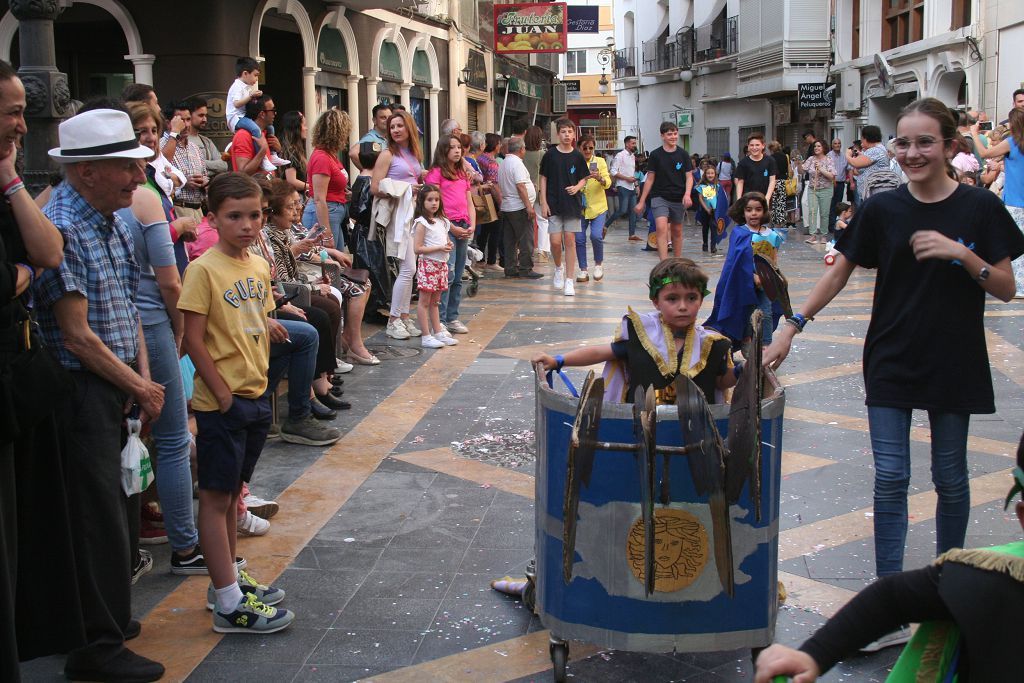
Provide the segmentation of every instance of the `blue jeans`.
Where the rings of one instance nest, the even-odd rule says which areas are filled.
[[[262,132],[258,125],[250,118],[242,116],[235,125],[235,130],[242,129],[250,133],[253,137],[258,139],[262,137]],[[273,126],[267,126],[267,135],[274,135],[274,130]]]
[[[450,236],[455,248],[449,253],[448,266],[448,290],[441,293],[439,305],[439,318],[442,323],[446,324],[459,319],[459,308],[462,298],[462,275],[465,270],[468,253],[469,238],[457,238],[453,235]],[[455,224],[464,228],[468,227],[468,223],[464,225],[460,222]]]
[[[903,557],[908,525],[908,509],[907,494],[911,473],[909,435],[912,410],[903,408],[868,406],[869,427],[875,467],[874,500],[874,517],[876,572],[879,577],[900,572],[903,568]],[[970,510],[970,495],[966,456],[970,415],[929,411],[932,460],[931,473],[938,499],[936,505],[937,555],[950,549],[963,546]]]
[[[582,219],[582,230],[574,234],[578,266],[580,270],[586,270],[588,266],[586,241],[588,230],[593,247],[595,264],[603,264],[603,232],[607,213],[601,213],[594,219]]]
[[[342,227],[348,216],[348,207],[347,203],[335,202],[327,202],[328,210],[329,226],[334,239],[335,245],[338,250],[344,249],[345,245],[344,237]],[[307,228],[311,228],[318,222],[316,214],[316,206],[314,200],[309,200],[303,212],[302,223]]]
[[[190,465],[190,437],[181,369],[170,320],[156,324],[143,326],[151,378],[165,387],[163,408],[157,420],[152,423],[152,435],[156,450],[156,482],[168,538],[173,550],[188,551],[198,544],[198,534],[195,524],[192,500],[192,483]]]
[[[272,343],[270,347],[269,378],[266,396],[272,396],[286,368],[289,376],[288,393],[288,419],[294,421],[302,420],[310,414],[310,391],[315,373],[315,366],[319,342],[318,333],[312,325],[299,321],[277,320],[288,332],[290,343]]]
[[[613,221],[628,215],[629,225],[629,236],[635,235],[636,231],[638,217],[634,211],[638,199],[636,190],[617,186],[618,202],[617,212],[611,218],[609,222]]]
[[[757,304],[748,308],[748,321],[754,310],[761,310],[763,314],[762,328],[761,332],[763,344],[766,346],[771,343],[773,335],[773,308],[772,303],[765,292],[761,289],[756,289]],[[748,322],[746,326],[745,335],[752,336],[754,332]]]

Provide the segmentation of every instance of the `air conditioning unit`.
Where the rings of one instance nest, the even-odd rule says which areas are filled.
[[[567,112],[566,100],[567,102],[567,86],[564,84],[554,84],[552,91],[552,113],[561,114]]]
[[[859,111],[861,108],[861,76],[858,69],[852,68],[841,71],[840,84],[841,90],[840,95],[837,101],[837,109],[844,111]]]

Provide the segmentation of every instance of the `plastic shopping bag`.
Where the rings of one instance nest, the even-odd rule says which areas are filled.
[[[147,489],[154,479],[154,474],[150,457],[147,449],[140,438],[141,428],[141,419],[128,418],[127,422],[128,436],[127,442],[122,451],[121,458],[122,469],[121,474],[123,490],[128,497],[137,494]]]

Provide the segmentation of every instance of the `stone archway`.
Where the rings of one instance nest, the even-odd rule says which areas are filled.
[[[364,78],[360,66],[356,35],[349,21],[345,15],[346,7],[340,6],[336,9],[333,9],[326,13],[315,30],[318,41],[323,28],[333,28],[340,32],[343,40],[348,63],[349,73],[346,79],[348,90],[348,110],[352,123],[349,135],[349,144],[353,145],[358,141],[365,124],[361,119],[358,91],[359,82]],[[368,106],[373,107],[371,102]]]
[[[385,42],[393,43],[397,49],[401,65],[401,92],[400,99],[402,104],[409,107],[410,91],[412,85],[411,64],[412,60],[407,43],[403,34],[397,25],[392,24],[377,30],[371,50],[370,74],[367,80],[367,97],[368,107],[372,107],[377,101],[377,84],[381,82],[380,71],[380,55],[382,47]]]
[[[417,34],[409,44],[408,48],[410,56],[414,59],[418,52],[422,52],[425,56],[429,65],[431,82],[428,92],[429,104],[429,149],[436,147],[439,134],[439,125],[440,117],[438,96],[441,88],[440,72],[437,54],[430,37],[423,34]]]
[[[123,56],[125,60],[132,62],[135,82],[153,85],[153,64],[156,56],[144,52],[140,32],[132,16],[126,7],[117,0],[72,0],[71,4],[77,3],[93,5],[106,11],[118,24],[124,34],[129,54]],[[8,10],[0,21],[0,58],[9,63],[11,62],[11,46],[19,24],[13,13]]]

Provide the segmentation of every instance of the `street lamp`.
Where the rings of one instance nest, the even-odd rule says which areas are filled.
[[[614,44],[614,37],[608,36],[606,40],[607,47],[599,51],[596,58],[602,69],[601,77],[598,83],[598,92],[602,95],[607,95],[609,91],[609,86],[610,82],[605,69],[611,63],[615,53]]]
[[[468,65],[460,70],[461,77],[457,79],[457,85],[464,85],[469,83],[469,79],[471,75],[471,71]]]

